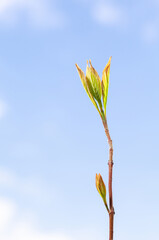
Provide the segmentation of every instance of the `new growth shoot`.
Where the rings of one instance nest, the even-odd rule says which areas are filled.
[[[113,204],[112,182],[113,160],[113,147],[111,138],[109,132],[107,121],[106,109],[108,93],[109,83],[110,69],[111,57],[110,57],[108,62],[105,67],[102,74],[102,82],[97,72],[93,67],[91,63],[91,60],[87,61],[86,74],[86,76],[84,73],[78,65],[76,63],[76,67],[83,85],[85,90],[98,112],[101,118],[104,128],[106,136],[108,140],[109,148],[109,155],[108,166],[109,170],[108,181],[109,202],[109,206],[108,207],[106,196],[106,186],[101,175],[100,174],[96,174],[96,187],[99,193],[102,198],[107,211],[109,216],[109,240],[113,240],[113,231],[114,213],[115,215]]]

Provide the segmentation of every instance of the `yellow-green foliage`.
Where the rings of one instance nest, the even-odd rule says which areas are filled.
[[[84,73],[76,63],[76,65],[79,75],[85,90],[102,118],[104,119],[106,116],[106,108],[108,92],[109,84],[110,67],[111,57],[110,57],[108,62],[106,66],[103,71],[102,80],[102,82],[97,72],[93,67],[90,60],[88,65],[88,61],[87,60],[86,77]]]

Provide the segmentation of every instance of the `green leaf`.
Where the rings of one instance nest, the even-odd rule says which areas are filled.
[[[102,96],[103,100],[104,112],[105,117],[106,115],[106,108],[108,93],[109,83],[110,67],[111,57],[110,57],[108,62],[106,66],[103,71],[102,80]]]
[[[91,90],[94,97],[97,101],[99,105],[100,109],[102,109],[102,105],[101,98],[102,92],[101,81],[99,76],[95,69],[93,67],[91,63],[91,61],[89,61],[90,65],[89,67],[88,62],[87,63],[86,73],[86,77],[89,81],[90,82],[89,87],[91,86]]]
[[[94,93],[90,85],[88,88],[88,83],[89,85],[88,81],[87,81],[84,73],[77,64],[75,64],[80,77],[82,83],[84,87],[84,88],[92,102],[96,108],[100,115],[101,116],[102,116],[97,104],[94,98],[93,93]]]

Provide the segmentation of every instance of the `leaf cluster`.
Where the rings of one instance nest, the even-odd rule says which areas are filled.
[[[103,120],[106,118],[106,107],[108,94],[109,82],[110,69],[111,57],[110,57],[108,62],[105,67],[102,74],[102,82],[97,72],[93,67],[91,63],[91,60],[87,61],[86,74],[86,76],[84,73],[78,65],[76,63],[76,67],[83,85],[85,90]]]

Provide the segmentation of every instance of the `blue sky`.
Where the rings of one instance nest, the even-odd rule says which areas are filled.
[[[108,147],[102,124],[97,112],[84,91],[75,67],[75,62],[85,71],[87,59],[91,59],[93,64],[100,76],[110,56],[112,56],[109,93],[107,107],[107,117],[111,135],[114,145],[114,172],[113,183],[115,215],[115,234],[114,239],[121,240],[148,239],[157,239],[158,234],[159,196],[158,186],[159,180],[158,145],[159,123],[158,103],[159,75],[158,71],[159,53],[159,0],[133,1],[72,0],[67,1],[31,0],[0,0],[0,41],[1,45],[0,58],[0,160],[0,238],[4,240],[87,240],[108,239],[108,219],[102,202],[95,188],[95,174],[100,172],[107,184],[107,175]]]

